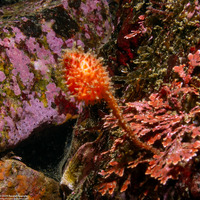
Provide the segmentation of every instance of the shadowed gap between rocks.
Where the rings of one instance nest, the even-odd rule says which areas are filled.
[[[45,175],[58,181],[59,181],[62,175],[61,173],[62,165],[65,161],[65,158],[70,147],[72,136],[73,127],[76,120],[72,120],[58,126],[53,126],[46,128],[41,131],[35,132],[31,137],[19,144],[16,148],[12,150],[16,156],[21,157],[21,161],[27,165],[27,166],[44,173]]]

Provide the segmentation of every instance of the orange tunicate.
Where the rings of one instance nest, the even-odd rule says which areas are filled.
[[[85,53],[80,49],[73,49],[69,49],[65,50],[65,54],[63,56],[62,63],[65,73],[66,84],[71,95],[73,95],[78,102],[84,101],[86,105],[93,104],[102,99],[104,99],[108,104],[114,115],[118,120],[119,125],[125,130],[125,134],[132,140],[135,145],[143,149],[149,150],[156,154],[159,152],[154,148],[140,141],[136,136],[132,134],[133,132],[131,128],[128,123],[124,119],[121,110],[112,92],[111,82],[107,72],[102,63],[102,58],[97,58],[94,54],[90,53]]]
[[[64,56],[63,54],[63,63],[65,71],[65,75],[66,83],[71,94],[74,95],[76,100],[80,102],[80,101],[84,101],[86,104],[92,104],[100,100],[105,97],[105,92],[110,90],[111,86],[110,85],[110,79],[108,75],[108,73],[102,63],[102,59],[101,58],[97,58],[94,54],[90,53],[84,53],[82,50],[78,49],[68,49],[65,52]]]

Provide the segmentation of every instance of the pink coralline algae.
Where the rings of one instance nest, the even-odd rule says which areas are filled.
[[[45,123],[52,123],[52,121],[56,122],[57,123],[61,123],[64,119],[65,116],[63,115],[59,116],[56,110],[52,109],[50,106],[46,107],[45,107],[43,103],[38,100],[40,99],[30,99],[29,104],[28,102],[24,102],[24,103],[22,106],[23,111],[21,114],[21,119],[20,121],[15,123],[16,127],[16,135],[18,132],[19,136],[24,136],[22,135],[26,136],[26,133],[30,133],[36,128]],[[12,138],[13,134],[11,132],[10,137],[9,141],[10,140],[15,140],[15,138],[16,137]]]
[[[44,66],[48,65],[49,64],[53,65],[55,64],[55,60],[54,57],[49,49],[46,49],[43,45],[42,48],[38,41],[34,38],[32,37],[25,39],[25,42],[28,48],[28,51],[32,54],[36,53],[36,54],[40,61],[41,59],[42,61]]]
[[[15,34],[15,42],[19,44],[20,42],[26,39],[26,36],[23,34],[22,33],[19,28],[12,26],[12,29]]]
[[[3,71],[0,71],[0,82],[3,82],[6,78],[6,77]]]
[[[55,86],[57,85],[54,83],[50,83],[46,86],[47,90],[46,92],[45,95],[46,93],[46,98],[47,98],[49,103],[54,102],[55,97],[58,96],[59,93],[61,89]]]
[[[92,12],[97,9],[100,10],[101,10],[100,5],[101,1],[99,0],[90,0],[85,3],[85,5],[82,1],[80,7],[83,12],[84,15],[86,15],[90,12]]]
[[[100,38],[102,39],[97,43],[96,44],[100,45],[107,36],[110,36],[113,30],[113,26],[111,22],[111,17],[110,19],[108,3],[106,0],[94,0],[96,1],[90,0],[86,0],[88,1],[81,1],[78,9],[79,13],[71,4],[71,7],[69,11],[70,16],[76,19],[78,24],[80,24],[81,32],[81,33],[78,37],[78,33],[77,35],[79,40],[83,42],[89,46],[89,48],[93,40],[95,40],[95,37]],[[69,8],[70,5],[69,5],[68,1],[63,1],[64,6],[68,8]],[[106,16],[102,15],[102,11],[105,12]],[[86,22],[90,20],[90,23]]]
[[[47,40],[48,45],[49,43],[49,48],[56,54],[60,56],[61,56],[61,49],[63,45],[63,43],[64,43],[62,39],[57,37],[56,36],[55,32],[53,31],[51,27],[54,23],[53,21],[52,21],[48,23],[44,23],[42,26],[43,33],[44,32],[48,33],[47,34],[46,36]]]
[[[6,49],[6,53],[10,61],[11,62],[14,69],[13,68],[12,73],[15,77],[16,76],[19,74],[20,78],[25,86],[29,86],[32,81],[34,76],[34,74],[29,71],[29,69],[28,65],[30,62],[30,58],[24,54],[25,53],[17,48],[16,48],[15,44],[15,40],[10,38],[9,41],[10,42],[6,44],[8,48]],[[3,43],[2,45],[4,45]]]
[[[86,46],[88,43],[90,48],[95,48],[97,44],[101,44],[101,41],[110,34],[112,30],[112,26],[109,20],[108,5],[105,0],[97,1],[82,1],[79,7],[75,7],[66,0],[61,1],[48,1],[44,4],[40,2],[27,2],[18,8],[3,7],[6,13],[11,15],[11,18],[3,20],[0,26],[1,37],[0,40],[0,87],[1,91],[0,110],[0,128],[1,132],[0,137],[0,152],[17,144],[30,136],[35,129],[44,125],[53,124],[59,124],[65,121],[65,116],[69,111],[72,116],[76,114],[78,108],[74,105],[68,105],[69,101],[63,99],[67,98],[66,89],[62,82],[61,72],[59,72],[58,59],[61,55],[62,49],[69,47],[76,41],[77,45]],[[62,107],[55,103],[62,101]],[[84,29],[85,25],[88,26],[87,30]],[[87,16],[83,15],[87,11]],[[20,12],[17,15],[16,10]],[[61,107],[65,110],[60,110]]]
[[[10,87],[12,90],[13,90],[15,95],[17,96],[21,94],[21,91],[19,85],[18,86],[16,76],[12,76],[13,85],[12,83]]]

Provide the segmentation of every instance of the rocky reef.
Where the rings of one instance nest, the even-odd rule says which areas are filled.
[[[1,2],[0,13],[0,84],[1,97],[0,104],[0,151],[3,157],[10,149],[23,156],[22,161],[27,162],[32,166],[37,166],[28,157],[24,152],[28,149],[27,145],[31,147],[33,144],[38,145],[27,151],[30,155],[39,156],[39,151],[33,150],[38,148],[41,150],[37,142],[38,138],[44,138],[44,147],[47,142],[48,134],[54,130],[54,126],[60,126],[67,121],[73,120],[81,110],[80,107],[70,100],[58,65],[62,54],[62,50],[73,46],[75,41],[77,46],[82,46],[85,50],[92,49],[95,51],[107,41],[112,31],[112,26],[107,2],[98,0],[96,1],[50,1],[41,1],[36,0],[32,1],[5,1]],[[48,148],[52,148],[58,146],[52,142],[64,140],[62,144],[62,151],[65,152],[65,145],[71,141],[72,132],[65,132],[69,137],[65,143],[66,137],[62,134],[56,139],[50,140]],[[28,173],[25,169],[22,178],[24,183],[29,180]],[[1,194],[18,194],[9,190],[3,190],[7,185],[3,185],[1,191],[7,191]],[[31,188],[30,191],[21,190],[20,195],[25,191],[25,194],[31,193]],[[36,175],[32,172],[33,180],[39,179]],[[48,194],[44,199],[59,199],[60,197],[48,198]],[[12,181],[19,176],[13,173]],[[54,133],[59,134],[60,127]],[[55,157],[54,160],[63,160]],[[48,190],[50,197],[52,191]],[[40,179],[45,178],[43,174]],[[58,178],[55,174],[51,176]],[[69,126],[74,123],[69,122]],[[35,155],[31,152],[37,152]],[[33,192],[36,189],[32,188]],[[57,154],[52,155],[57,156]]]
[[[33,199],[65,199],[69,200],[106,199],[156,199],[199,199],[200,195],[199,184],[200,113],[199,96],[199,85],[200,47],[199,36],[200,30],[199,19],[200,4],[198,1],[144,0],[60,0],[56,1],[50,0],[4,0],[0,5],[0,126],[0,196]],[[104,65],[103,70],[98,70],[98,65]],[[82,87],[82,81],[88,88]]]

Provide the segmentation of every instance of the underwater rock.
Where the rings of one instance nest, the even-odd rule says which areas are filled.
[[[27,199],[47,199],[52,200],[56,199],[57,200],[62,199],[61,196],[59,188],[59,184],[54,180],[50,178],[44,176],[44,174],[36,171],[26,166],[26,165],[19,161],[12,159],[6,159],[0,161],[0,198],[3,199],[11,198],[16,199],[14,198]]]
[[[107,41],[112,31],[112,24],[110,20],[107,1],[103,0],[89,0],[77,2],[64,0],[54,1],[38,1],[27,1],[1,7],[0,16],[1,20],[0,25],[0,90],[1,97],[0,102],[0,152],[13,147],[30,136],[37,128],[41,129],[43,125],[60,124],[63,122],[76,114],[78,109],[75,104],[69,102],[65,87],[62,81],[62,74],[57,66],[58,59],[62,54],[62,49],[69,48],[73,46],[74,41],[86,49],[90,48],[97,49]]]

